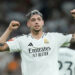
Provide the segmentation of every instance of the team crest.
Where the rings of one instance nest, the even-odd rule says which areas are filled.
[[[44,39],[44,43],[49,43],[49,42],[45,37]]]

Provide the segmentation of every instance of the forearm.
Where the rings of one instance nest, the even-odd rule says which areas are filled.
[[[0,38],[0,43],[2,43],[6,42],[7,39],[12,31],[12,30],[9,29],[9,26],[4,33]]]
[[[70,11],[71,14],[74,19],[75,19],[75,9],[74,9]],[[75,33],[71,35],[73,36],[72,37],[71,42],[75,42]]]
[[[71,35],[73,36],[72,37],[71,42],[75,42],[75,33]]]
[[[0,43],[0,52],[7,51],[9,51],[9,48],[7,44],[5,42],[4,44]]]
[[[7,29],[4,33],[0,38],[0,43],[2,43],[6,42],[6,41],[8,37],[12,31],[18,29],[18,28],[20,25],[21,24],[17,21],[11,21],[8,28]]]

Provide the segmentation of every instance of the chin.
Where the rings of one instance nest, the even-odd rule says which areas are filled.
[[[41,30],[34,30],[35,32],[39,32]]]

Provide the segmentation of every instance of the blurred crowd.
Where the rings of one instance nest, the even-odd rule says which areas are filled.
[[[75,31],[75,21],[72,16],[71,17],[70,10],[71,10],[75,8],[75,1],[73,0],[0,0],[0,37],[4,32],[6,28],[7,28],[9,24],[12,20],[16,20],[20,22],[21,24],[21,25],[18,30],[12,32],[9,38],[7,39],[9,39],[16,36],[23,34],[28,34],[29,32],[29,30],[26,25],[25,20],[26,19],[25,16],[28,12],[34,9],[38,9],[39,11],[43,13],[43,17],[45,21],[44,30],[46,32],[60,32],[66,34],[70,33],[74,33]],[[2,52],[4,53],[0,53],[0,75],[21,75],[20,64],[21,59],[20,58],[19,53],[13,53],[13,54],[6,52]],[[71,45],[72,48],[75,46]]]

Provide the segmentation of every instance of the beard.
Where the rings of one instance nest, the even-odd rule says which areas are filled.
[[[38,32],[42,29],[37,30],[33,29],[34,32]]]
[[[43,29],[41,28],[37,28],[39,29],[34,28],[30,28],[31,31],[34,32],[38,33],[39,32]]]

